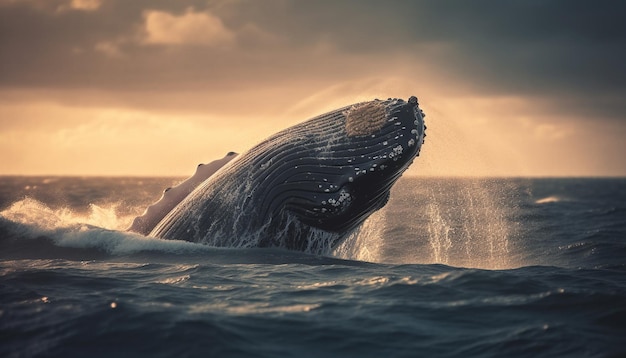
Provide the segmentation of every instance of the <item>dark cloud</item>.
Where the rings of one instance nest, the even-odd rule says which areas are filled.
[[[252,24],[248,19],[238,20],[231,17],[226,25],[236,26],[232,30],[242,32],[239,46],[224,49],[201,46],[170,46],[148,45],[141,43],[142,26],[146,10],[161,10],[176,15],[182,15],[189,7],[198,12],[205,10],[206,2],[136,1],[107,1],[96,11],[71,11],[57,12],[55,6],[48,6],[44,9],[19,2],[0,7],[0,40],[3,45],[0,49],[0,55],[3,64],[0,68],[0,87],[88,88],[162,91],[188,89],[236,89],[252,84],[273,83],[300,77],[307,77],[315,72],[324,73],[328,68],[322,64],[316,68],[308,68],[315,59],[309,57],[297,48],[289,48],[284,42],[280,46],[270,43],[255,47],[251,45],[249,29],[244,26]],[[119,56],[109,56],[100,50],[104,45],[118,52]],[[278,37],[285,38],[280,31],[276,31]]]
[[[402,57],[408,63],[428,63],[427,69],[451,81],[449,87],[486,95],[516,95],[554,98],[557,107],[566,103],[578,105],[578,109],[593,108],[608,117],[623,117],[626,105],[622,99],[626,93],[626,24],[621,17],[626,11],[626,3],[615,1],[482,1],[262,1],[185,1],[147,0],[137,1],[105,0],[96,11],[58,10],[70,1],[0,1],[0,86],[4,88],[88,88],[106,91],[169,91],[218,89],[236,91],[253,86],[275,86],[306,81],[329,84],[334,81],[355,78]],[[180,17],[189,9],[211,12],[222,20],[226,28],[238,36],[232,47],[146,45],[140,41],[146,10],[161,10]],[[423,73],[416,71],[413,75],[418,80]]]
[[[577,95],[608,96],[626,93],[626,72],[622,68],[626,58],[626,25],[621,16],[626,10],[626,4],[620,2],[600,1],[596,2],[582,1],[507,1],[495,2],[473,1],[458,3],[451,7],[449,2],[438,2],[429,8],[432,22],[423,26],[419,30],[430,33],[430,37],[452,44],[455,59],[448,62],[449,69],[471,75],[472,79],[493,90],[527,94],[540,93],[552,94],[569,93]]]

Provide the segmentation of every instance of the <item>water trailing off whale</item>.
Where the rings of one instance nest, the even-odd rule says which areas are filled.
[[[392,186],[419,153],[425,137],[424,115],[415,96],[406,101],[399,99],[377,100],[359,103],[338,109],[278,132],[237,157],[230,155],[211,164],[211,168],[203,173],[198,173],[180,186],[173,189],[175,195],[165,194],[162,200],[147,210],[146,214],[136,220],[131,230],[161,238],[186,240],[222,247],[279,247],[316,253],[323,253],[333,249],[362,224],[369,215],[386,204]]]

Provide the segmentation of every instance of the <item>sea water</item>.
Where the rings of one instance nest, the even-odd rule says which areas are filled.
[[[0,177],[0,357],[8,357],[364,357],[595,357],[626,356],[626,179],[502,179],[402,178],[394,187],[390,202],[332,253],[313,255],[283,250],[214,248],[189,242],[161,240],[124,232],[135,216],[181,178]]]

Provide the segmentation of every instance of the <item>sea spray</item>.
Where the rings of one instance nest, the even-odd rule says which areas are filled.
[[[448,192],[451,184],[436,182],[429,190],[429,201],[427,210],[429,239],[431,254],[429,262],[468,267],[487,268],[507,268],[515,266],[509,255],[509,239],[514,233],[514,229],[506,219],[509,210],[514,210],[510,205],[506,207],[501,201],[507,199],[506,193],[493,191],[498,187],[485,180],[472,178],[460,181],[454,189],[454,193]]]
[[[112,203],[106,206],[102,206],[94,204],[89,204],[89,211],[86,213],[78,213],[70,208],[64,207],[53,209],[49,206],[37,200],[27,197],[25,199],[15,202],[8,208],[0,212],[1,216],[14,222],[23,223],[34,223],[42,229],[49,229],[62,228],[82,224],[99,227],[112,230],[121,230],[128,225],[129,221],[132,219],[132,215],[118,215],[117,213],[120,203]]]
[[[354,233],[353,233],[341,244],[333,251],[333,256],[344,259],[374,262],[381,262],[382,258],[381,253],[384,244],[385,222],[386,209],[384,208],[372,214]]]
[[[47,205],[31,198],[27,198],[14,203],[0,213],[0,218],[7,220],[7,229],[11,231],[21,240],[50,239],[56,246],[68,248],[93,249],[114,255],[124,255],[144,251],[159,251],[173,253],[189,253],[201,250],[206,246],[183,241],[161,240],[123,231],[117,231],[127,225],[130,217],[116,216],[116,204],[109,207],[101,207],[94,204],[90,205],[91,212],[87,214],[78,214],[69,208],[52,209]]]
[[[381,227],[386,227],[382,237],[396,236],[402,241],[403,251],[391,245],[384,245],[379,256],[382,262],[431,264],[436,263],[455,266],[479,268],[506,268],[517,267],[521,264],[518,258],[511,254],[511,240],[517,235],[518,227],[516,220],[519,185],[518,181],[501,182],[495,179],[463,178],[452,179],[442,178],[416,178],[401,182],[392,192],[392,197],[382,219],[384,223]]]

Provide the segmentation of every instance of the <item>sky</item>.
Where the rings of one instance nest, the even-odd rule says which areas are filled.
[[[0,0],[0,175],[87,175],[182,176],[192,174],[198,164],[220,158],[230,151],[242,152],[277,131],[338,107],[365,100],[417,96],[426,115],[427,135],[421,154],[406,175],[449,176],[626,176],[626,20],[626,2],[603,0],[446,1],[290,0]]]

